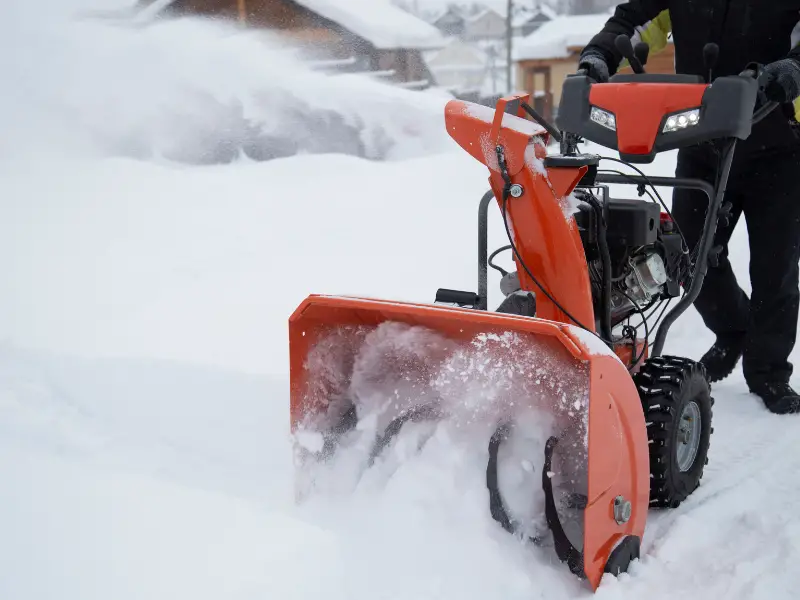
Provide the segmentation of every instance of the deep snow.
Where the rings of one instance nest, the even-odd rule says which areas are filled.
[[[591,595],[546,553],[521,546],[489,518],[483,481],[484,448],[470,432],[442,428],[416,453],[411,436],[353,491],[344,488],[300,505],[294,504],[288,414],[286,319],[296,304],[310,292],[361,294],[430,302],[437,287],[473,289],[474,282],[476,207],[486,185],[485,169],[445,139],[439,98],[411,96],[367,82],[333,83],[317,74],[258,80],[253,64],[279,71],[268,50],[255,56],[237,50],[254,42],[200,23],[123,33],[98,24],[67,25],[59,14],[20,6],[0,8],[4,38],[20,51],[0,57],[11,92],[0,97],[0,468],[0,597],[16,600],[295,598],[566,599]],[[783,599],[797,596],[800,523],[794,505],[800,486],[795,418],[771,416],[749,395],[739,373],[716,388],[715,433],[703,486],[677,511],[651,514],[641,563],[629,575],[605,581],[597,596],[604,599],[673,598]],[[364,94],[395,108],[415,97],[416,111],[440,129],[394,133],[409,151],[385,163],[341,155],[303,156],[260,163],[243,160],[224,166],[192,167],[164,160],[123,158],[93,137],[97,124],[134,132],[157,98],[182,106],[180,86],[170,87],[177,77],[214,96],[234,84],[240,98],[269,89],[291,89],[325,105],[334,86],[339,110],[361,111],[396,132],[397,110],[371,110]],[[697,357],[712,339],[692,311],[676,327],[666,349]],[[744,283],[747,279],[746,231],[740,226],[732,246],[732,259]],[[504,245],[497,211],[492,214],[490,245]],[[654,169],[669,174],[673,157],[663,157]],[[495,276],[490,280],[491,305],[500,300]],[[226,68],[207,66],[219,50]]]

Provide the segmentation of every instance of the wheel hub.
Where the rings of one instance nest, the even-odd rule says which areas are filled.
[[[700,445],[702,426],[702,419],[700,409],[696,402],[690,401],[685,406],[680,417],[676,450],[678,466],[681,472],[685,472],[691,469],[695,461]]]

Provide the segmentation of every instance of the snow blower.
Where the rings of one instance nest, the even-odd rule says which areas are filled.
[[[478,293],[440,288],[431,304],[320,295],[306,297],[290,318],[291,424],[300,474],[310,465],[329,463],[344,449],[363,446],[363,468],[373,465],[409,423],[436,423],[449,418],[489,421],[485,442],[487,502],[491,516],[506,530],[552,547],[560,560],[596,590],[604,573],[620,574],[638,557],[649,508],[676,508],[698,487],[708,456],[713,402],[704,370],[698,362],[662,353],[669,328],[697,297],[709,263],[713,265],[721,249],[713,245],[717,223],[727,219],[732,206],[723,199],[735,147],[775,105],[758,103],[757,68],[709,82],[698,76],[646,74],[647,47],[622,36],[616,42],[634,72],[616,74],[606,83],[596,83],[582,71],[565,79],[555,127],[543,119],[526,93],[501,99],[494,109],[464,101],[450,100],[445,110],[447,132],[464,150],[488,167],[490,188],[478,205]],[[530,536],[505,495],[498,456],[515,433],[526,433],[525,410],[540,415],[545,435],[537,453],[523,457],[539,473],[536,491],[543,509],[544,534]],[[658,153],[700,143],[713,144],[720,150],[721,174],[714,186],[704,180],[649,176],[634,165],[651,163]],[[705,226],[697,248],[690,249],[656,188],[688,188],[702,191],[708,198]],[[487,214],[493,200],[500,209],[509,244],[488,255]],[[494,311],[488,309],[488,267],[500,271],[503,300]],[[618,152],[620,159],[578,152],[578,144],[586,140]],[[516,271],[508,272],[493,262],[496,254],[510,249]],[[602,160],[622,161],[637,174],[599,169]],[[634,186],[636,198],[613,198],[610,185]],[[559,144],[559,153],[548,153],[550,142]]]

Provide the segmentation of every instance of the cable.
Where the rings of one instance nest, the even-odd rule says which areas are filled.
[[[515,245],[508,225],[507,212],[507,204],[510,193],[507,187],[503,189],[501,208],[505,229],[510,242],[511,249],[524,270],[534,283],[551,302],[579,327],[596,336],[605,343],[614,346],[610,340],[606,340],[601,336],[584,325],[570,313],[547,291],[532,273],[522,258]]]
[[[667,299],[656,321],[653,326],[654,331],[656,329],[659,323],[665,314],[668,307],[671,302],[672,302],[673,298],[668,298],[670,299]],[[652,344],[649,344],[648,347],[649,348]]]
[[[632,183],[638,183],[632,178],[635,177],[631,175],[618,170],[610,169],[603,169],[598,171],[598,173],[609,173],[618,175],[624,177],[630,178],[632,181]],[[644,193],[648,195],[652,202],[657,204],[658,202],[651,192],[647,188],[643,188]]]
[[[487,262],[489,266],[500,272],[503,277],[504,277],[509,273],[502,268],[498,266],[493,263],[493,258],[502,252],[506,250],[511,249],[511,245],[506,245],[494,251],[488,258]]]
[[[522,258],[514,242],[509,228],[507,214],[507,204],[512,184],[508,171],[503,146],[499,145],[495,149],[498,160],[498,165],[500,172],[505,184],[502,193],[501,211],[505,230],[510,243],[510,247],[520,264],[531,279],[547,298],[572,321],[581,328],[597,337],[613,347],[613,343],[609,340],[605,340],[599,335],[584,325],[573,316],[547,291],[530,270]]]
[[[645,337],[644,339],[645,343],[639,355],[628,370],[632,370],[640,361],[643,358],[646,351],[650,347],[649,340],[649,327],[643,310],[623,289],[618,290],[631,302],[641,317],[645,330]],[[634,351],[636,345],[634,341]],[[637,338],[638,336],[638,329],[637,331]]]
[[[655,299],[649,305],[643,309],[646,312],[653,308],[653,310],[648,313],[646,318],[649,323],[651,318],[655,315],[661,305],[665,300]]]

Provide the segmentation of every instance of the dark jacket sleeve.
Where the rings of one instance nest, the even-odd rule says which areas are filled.
[[[623,58],[616,48],[615,41],[620,34],[624,34],[630,37],[634,35],[636,27],[643,26],[662,12],[668,9],[669,0],[631,0],[620,4],[616,7],[614,15],[607,21],[601,32],[594,36],[587,46],[583,50],[582,55],[591,52],[601,54],[605,59],[613,76]]]

